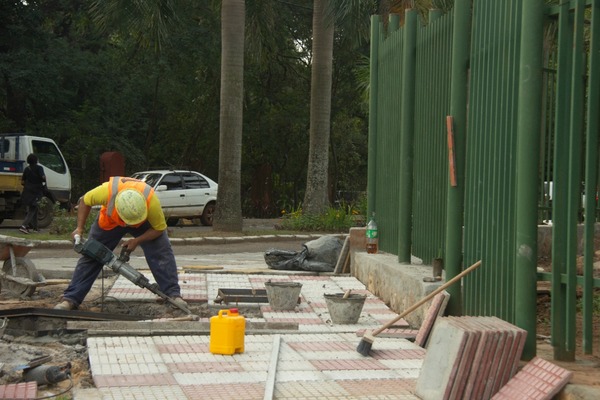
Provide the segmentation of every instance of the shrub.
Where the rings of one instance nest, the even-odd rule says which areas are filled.
[[[330,207],[323,215],[304,215],[301,208],[289,213],[284,213],[284,218],[281,225],[284,230],[301,231],[314,231],[337,232],[345,232],[355,225],[352,211],[352,207],[344,207],[336,208]]]
[[[54,208],[54,215],[53,220],[49,227],[49,233],[57,235],[70,235],[76,227],[77,223],[77,210],[69,211],[61,208],[57,203]],[[92,209],[86,222],[85,228],[85,232],[89,232],[90,227],[96,218],[99,210]]]

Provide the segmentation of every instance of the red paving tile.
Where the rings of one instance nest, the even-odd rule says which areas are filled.
[[[240,372],[244,370],[240,364],[236,363],[208,362],[176,362],[174,363],[167,363],[168,368],[170,373],[196,373],[219,372]]]
[[[434,297],[430,306],[427,311],[423,322],[419,330],[415,339],[415,344],[416,344],[424,348],[430,333],[437,318],[437,317],[443,313],[448,300],[449,294],[445,291],[438,294]]]
[[[343,351],[354,350],[355,346],[353,343],[343,342],[291,342],[287,344],[293,349],[297,351]]]
[[[369,359],[365,360],[348,359],[346,360],[311,360],[310,362],[318,371],[333,371],[356,370],[389,370],[389,367],[378,361]]]
[[[380,360],[408,360],[423,359],[425,356],[425,349],[409,349],[387,350],[379,350],[375,349],[370,351],[370,356],[375,359]]]
[[[118,387],[141,386],[151,386],[174,385],[178,385],[178,384],[171,374],[149,374],[145,375],[104,375],[94,376],[93,379],[96,387],[100,388],[103,387]]]
[[[491,399],[496,400],[550,400],[568,383],[572,376],[572,372],[564,369],[541,358],[536,357],[528,363]]]
[[[189,385],[181,386],[188,400],[198,400],[237,399],[251,400],[258,399],[264,399],[265,387],[264,383],[242,383],[236,384],[228,383],[226,384]]]
[[[208,353],[209,349],[209,344],[157,344],[156,347],[159,353],[165,354],[176,354],[199,353]]]
[[[37,382],[24,382],[26,383],[21,383],[4,385],[0,385],[0,399],[37,399]]]
[[[338,384],[354,396],[396,396],[414,394],[416,385],[416,380],[412,379],[375,379],[371,380],[345,380],[337,381]]]
[[[456,374],[456,378],[449,392],[449,398],[456,399],[460,399],[465,389],[468,378],[472,370],[472,362],[475,356],[475,354],[479,346],[479,342],[481,338],[481,332],[468,325],[463,318],[454,318],[454,322],[465,329],[469,331],[468,346],[464,349]]]

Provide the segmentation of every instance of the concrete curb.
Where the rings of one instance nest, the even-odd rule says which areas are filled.
[[[170,238],[171,244],[174,246],[211,244],[209,245],[222,244],[228,244],[246,242],[272,242],[292,240],[304,240],[308,241],[316,239],[322,236],[334,236],[343,239],[348,235],[346,234],[286,234],[282,235],[272,235],[250,236],[228,237],[219,236],[182,238]],[[34,247],[44,249],[73,249],[73,243],[68,240],[32,240],[31,242],[35,243]]]

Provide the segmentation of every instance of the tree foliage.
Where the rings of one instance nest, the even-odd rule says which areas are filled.
[[[99,157],[104,151],[119,151],[125,156],[127,173],[149,168],[168,167],[188,168],[204,173],[218,181],[221,41],[220,32],[220,1],[164,0],[137,2],[106,0],[89,3],[75,0],[37,0],[25,1],[0,1],[0,132],[24,132],[55,138],[66,157],[73,174],[73,200],[100,182]],[[303,0],[273,1],[247,0],[241,168],[241,195],[244,216],[271,217],[298,207],[303,199],[307,172],[310,83],[312,5]],[[361,58],[368,54],[368,46],[347,40],[352,29],[340,27],[335,33],[330,152],[331,201],[336,191],[363,191],[366,186],[366,110],[356,76]],[[151,7],[160,12],[161,19],[150,19],[147,10],[128,6]],[[129,11],[121,14],[114,10],[117,6]]]

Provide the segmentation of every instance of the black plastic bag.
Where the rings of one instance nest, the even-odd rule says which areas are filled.
[[[323,236],[318,239],[304,243],[301,251],[292,251],[271,249],[265,252],[265,261],[270,269],[283,270],[313,271],[316,272],[333,272],[340,254],[343,244],[341,240],[334,236]]]

